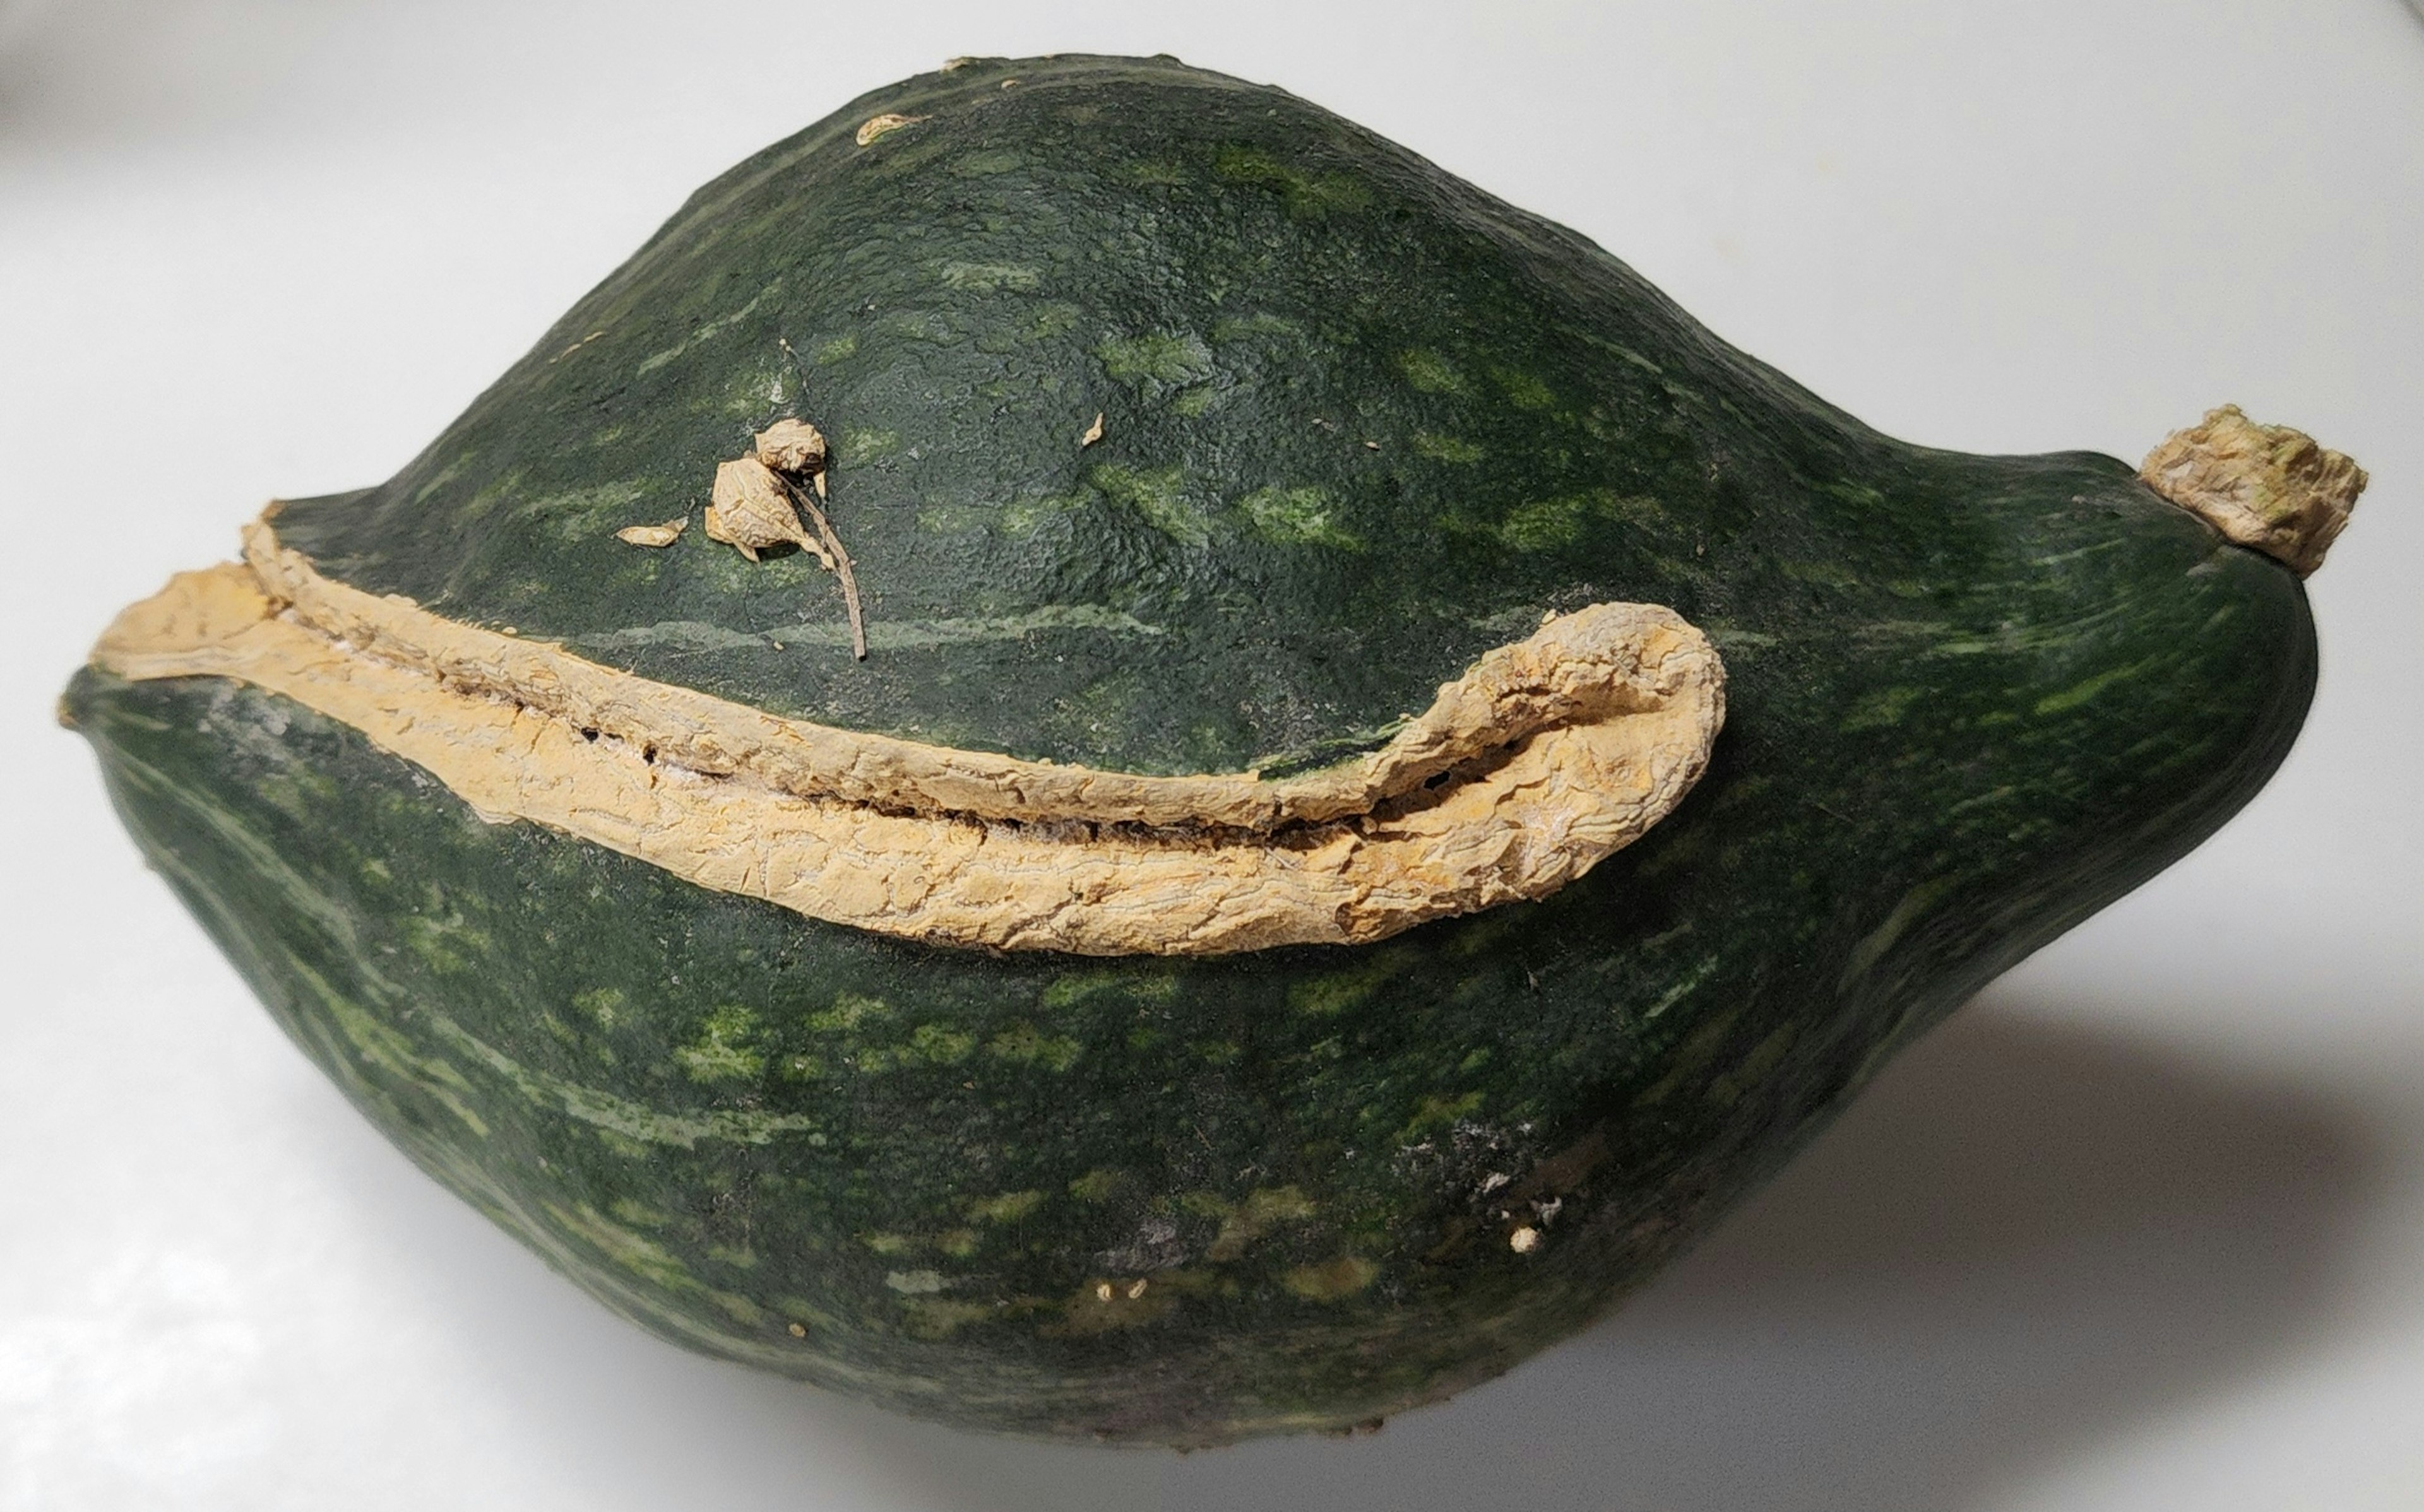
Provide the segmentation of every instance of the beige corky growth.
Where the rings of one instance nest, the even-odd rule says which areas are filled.
[[[1269,783],[1251,773],[1155,778],[953,749],[791,720],[592,663],[550,645],[498,635],[323,578],[261,522],[247,530],[246,564],[180,575],[159,595],[125,611],[94,650],[96,663],[126,678],[206,675],[240,678],[303,703],[431,772],[486,818],[533,820],[661,866],[702,886],[764,899],[817,918],[941,944],[1098,954],[1209,955],[1284,945],[1378,940],[1423,921],[1551,894],[1656,823],[1698,780],[1723,716],[1723,667],[1704,636],[1665,608],[1608,603],[1551,619],[1530,639],[1489,652],[1384,748],[1341,768]]]
[[[2274,556],[2304,576],[2314,572],[2343,528],[2368,482],[2367,474],[2351,457],[2324,448],[2299,430],[2253,422],[2234,405],[2209,411],[2201,424],[2173,433],[2145,458],[2139,476],[2163,497],[2209,520],[2229,540]]]

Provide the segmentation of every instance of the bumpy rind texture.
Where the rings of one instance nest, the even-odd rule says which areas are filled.
[[[979,62],[877,92],[712,183],[422,457],[382,489],[289,508],[280,533],[335,578],[777,712],[944,744],[1143,772],[1289,771],[1374,747],[1443,680],[1555,611],[1610,598],[1666,604],[1712,633],[1729,666],[1729,724],[1703,782],[1668,820],[1551,899],[1427,926],[1375,947],[1281,949],[1204,961],[986,957],[818,925],[528,824],[494,826],[352,730],[234,682],[79,675],[67,700],[143,847],[303,1045],[411,1155],[623,1313],[689,1345],[965,1424],[1185,1443],[1356,1423],[1480,1380],[1584,1324],[1777,1166],[1893,1051],[2005,966],[2188,850],[2246,800],[2287,751],[2313,686],[2313,632],[2295,575],[2157,497],[2110,457],[1961,457],[1885,439],[1712,338],[1605,253],[1285,94],[1154,61]],[[691,531],[662,550],[613,539],[705,502],[716,462],[793,412],[833,438],[830,516],[859,564],[873,655],[853,666],[830,579],[798,554],[755,565]]]

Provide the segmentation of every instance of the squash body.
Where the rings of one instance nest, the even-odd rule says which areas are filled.
[[[682,1344],[948,1421],[1024,1433],[1193,1443],[1359,1423],[1481,1380],[1586,1324],[1785,1160],[1891,1053],[2013,963],[2194,846],[2249,798],[2287,753],[2313,690],[2314,633],[2298,580],[2154,495],[2110,457],[1967,457],[1885,438],[1717,341],[1606,254],[1295,98],[1159,59],[980,62],[876,92],[711,183],[417,460],[378,489],[284,506],[278,533],[336,580],[768,710],[921,740],[1140,772],[1304,770],[1370,747],[1478,655],[1557,612],[1615,598],[1672,605],[1725,654],[1730,713],[1710,771],[1678,813],[1563,892],[1353,948],[1299,947],[1199,960],[993,955],[884,940],[717,892],[532,824],[495,825],[355,731],[239,682],[79,674],[67,700],[136,840],[307,1053],[412,1157],[620,1313]],[[663,551],[618,543],[616,529],[690,512],[755,429],[796,413],[833,438],[831,512],[865,585],[871,657],[853,661],[834,581],[803,554],[754,565],[692,533]]]

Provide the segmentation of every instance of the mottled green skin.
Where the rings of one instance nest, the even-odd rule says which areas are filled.
[[[1666,602],[1714,633],[1730,671],[1730,715],[1709,776],[1652,835],[1548,901],[1427,927],[1381,946],[1179,962],[988,956],[893,944],[695,886],[532,825],[486,826],[419,772],[279,697],[206,679],[132,685],[87,671],[69,698],[136,837],[304,1047],[417,1159],[614,1307],[682,1343],[968,1424],[1190,1443],[1359,1421],[1479,1380],[1586,1323],[1781,1162],[1890,1053],[2013,962],[2188,850],[2244,802],[2286,753],[2313,687],[2313,629],[2296,579],[2155,497],[2108,457],[1962,457],[1883,438],[1714,340],[1604,253],[1288,96],[1155,61],[979,64],[874,94],[713,183],[399,478],[376,491],[290,507],[281,533],[344,580],[718,693],[857,727],[1145,772],[1220,770],[1365,747],[1485,647],[1523,634],[1545,610],[1612,598]],[[661,553],[610,536],[700,504],[715,464],[785,412],[834,435],[833,514],[867,584],[874,656],[851,661],[831,581],[796,556],[755,567],[693,532]],[[857,149],[851,131],[879,110],[933,118]]]

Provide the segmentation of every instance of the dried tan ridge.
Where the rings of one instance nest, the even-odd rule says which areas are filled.
[[[1706,638],[1668,609],[1608,603],[1548,620],[1530,639],[1490,651],[1383,748],[1343,767],[1275,782],[1250,773],[1154,778],[947,748],[792,720],[589,662],[552,645],[484,631],[324,578],[262,521],[247,530],[246,562],[186,574],[120,615],[93,652],[96,664],[131,679],[202,675],[234,677],[297,700],[423,767],[491,820],[529,820],[658,865],[705,887],[761,898],[814,917],[932,943],[1096,954],[1209,955],[1290,944],[1370,942],[1424,921],[1552,893],[1656,823],[1698,780],[1723,716],[1723,666]]]

